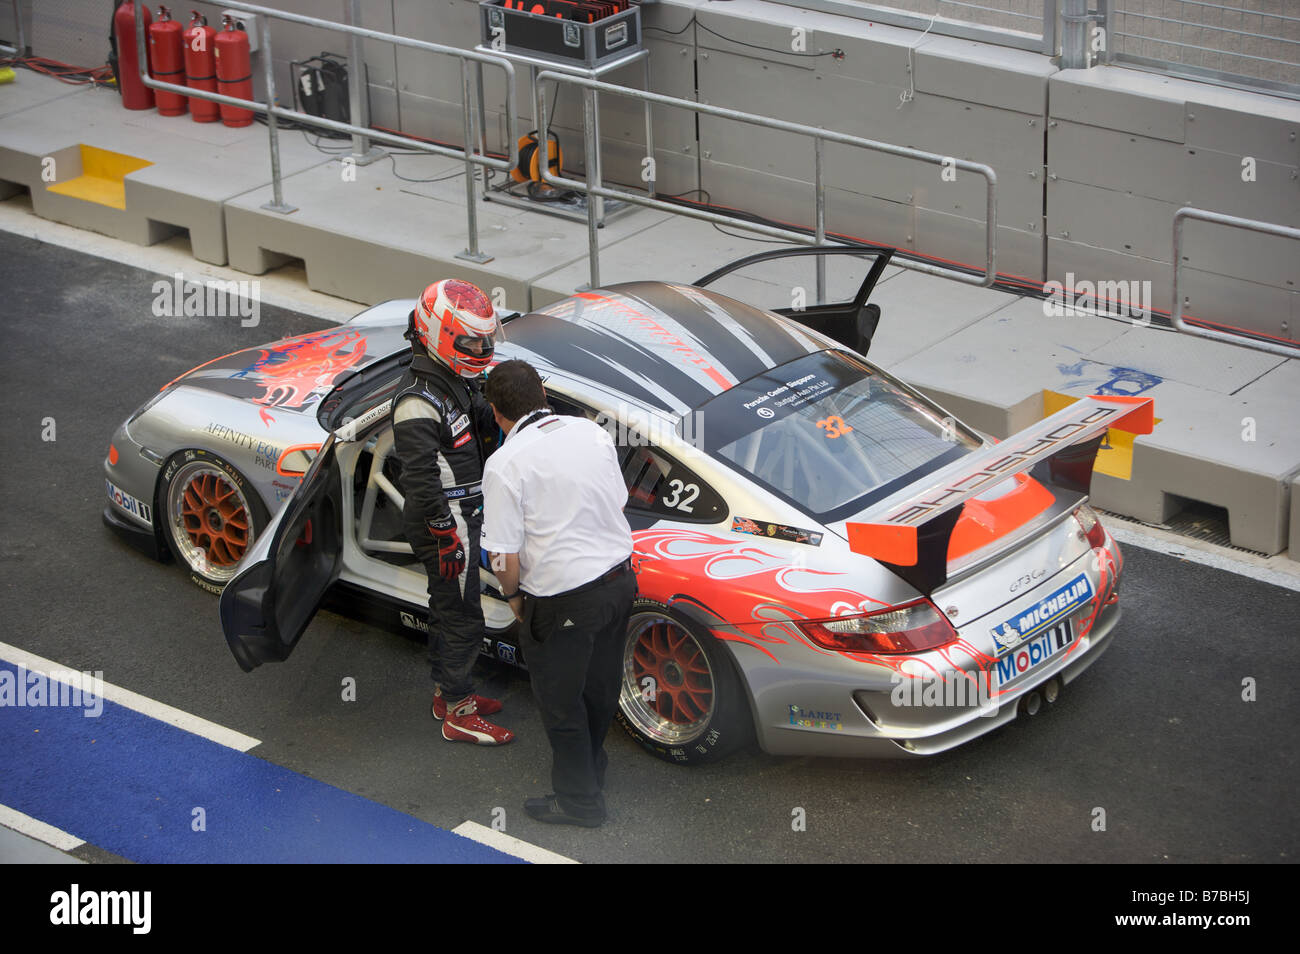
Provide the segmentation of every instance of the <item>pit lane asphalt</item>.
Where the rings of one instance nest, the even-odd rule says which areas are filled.
[[[489,826],[496,807],[505,807],[507,833],[586,862],[1294,861],[1300,817],[1294,723],[1298,709],[1300,593],[1129,546],[1122,598],[1126,613],[1112,648],[1045,713],[941,756],[915,762],[782,758],[744,751],[717,766],[686,770],[646,756],[616,725],[610,732],[609,823],[600,830],[553,828],[532,822],[522,812],[522,798],[548,790],[549,752],[525,675],[502,666],[480,664],[480,690],[507,703],[500,719],[519,739],[501,750],[443,743],[427,711],[429,688],[421,643],[357,620],[321,613],[289,661],[244,675],[232,659],[221,635],[215,598],[189,583],[175,565],[160,565],[133,551],[102,526],[104,456],[113,429],[164,382],[215,355],[323,326],[321,322],[264,305],[257,328],[241,328],[238,318],[153,317],[154,274],[0,232],[0,369],[9,424],[0,486],[0,616],[6,641],[76,670],[103,670],[105,680],[263,740],[252,754],[449,829],[469,818]],[[1241,700],[1245,677],[1258,680],[1258,702]],[[340,684],[351,675],[358,699],[344,703]],[[1095,807],[1106,809],[1106,831],[1091,830]],[[42,441],[44,418],[55,418],[56,441]],[[797,807],[806,814],[806,831],[791,827]]]

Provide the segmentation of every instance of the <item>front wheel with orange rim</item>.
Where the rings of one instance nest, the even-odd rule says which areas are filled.
[[[659,603],[638,599],[630,617],[624,651],[623,680],[617,717],[622,725],[644,748],[663,760],[681,764],[699,764],[718,760],[746,742],[752,734],[748,703],[734,664],[715,640],[699,626]]]
[[[224,459],[207,451],[192,449],[175,454],[163,468],[158,494],[160,511],[164,516],[164,534],[173,556],[188,571],[192,582],[212,592],[219,592],[234,575],[256,537],[268,522],[265,507],[244,476]]]

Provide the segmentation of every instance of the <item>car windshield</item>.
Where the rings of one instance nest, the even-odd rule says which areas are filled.
[[[982,445],[979,438],[921,396],[859,360],[841,352],[829,351],[808,355],[743,382],[700,406],[696,424],[706,450],[784,499],[827,523],[844,518]]]

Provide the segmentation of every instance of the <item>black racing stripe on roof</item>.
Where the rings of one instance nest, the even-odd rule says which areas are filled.
[[[660,396],[638,384],[630,375],[635,374],[654,381],[679,399],[684,406],[692,407],[711,397],[713,393],[680,369],[654,353],[615,334],[602,334],[598,331],[552,315],[533,313],[510,322],[506,336],[510,343],[529,349],[557,367],[670,413],[679,413],[680,409],[668,406]],[[629,370],[625,375],[618,374],[618,366]]]
[[[769,367],[750,347],[700,304],[676,288],[658,283],[632,283],[616,287],[618,293],[630,297],[674,318],[685,326],[705,344],[714,363],[738,381],[747,379]],[[755,344],[779,366],[820,348],[788,329],[783,322],[754,307],[706,289],[693,289],[695,293],[708,298],[751,336]]]

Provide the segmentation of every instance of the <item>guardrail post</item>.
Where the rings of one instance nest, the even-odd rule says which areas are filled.
[[[368,86],[362,37],[352,32],[349,36],[349,110],[351,124],[362,127],[369,127],[368,102]],[[352,139],[353,150],[351,158],[356,165],[367,165],[383,157],[386,152],[372,146],[368,137],[361,134],[353,134]],[[347,23],[358,28],[361,24],[360,0],[347,0]]]
[[[1058,0],[1043,0],[1042,35],[1043,40],[1041,52],[1048,57],[1056,56],[1058,52],[1057,46],[1058,18]]]
[[[474,160],[475,148],[473,101],[471,78],[468,61],[461,59],[463,133],[467,213],[467,248],[454,257],[481,264],[492,261],[493,257],[482,252],[479,247],[478,238],[476,172]]]
[[[261,53],[263,58],[268,111],[267,119],[272,177],[273,198],[271,202],[263,204],[262,208],[282,214],[290,214],[298,208],[283,202],[277,119],[275,113],[276,105],[275,86],[269,21],[266,16],[259,17],[261,37]]]
[[[1061,0],[1063,5],[1061,17],[1063,24],[1061,51],[1061,68],[1066,69],[1087,69],[1092,65],[1090,61],[1090,24],[1103,19],[1102,15],[1088,12],[1088,0]]]
[[[824,181],[824,141],[817,136],[814,140],[816,207],[815,216],[815,239],[818,246],[825,245],[825,204]],[[823,304],[826,299],[826,264],[824,256],[816,256],[816,304]]]
[[[19,57],[25,57],[28,53],[26,44],[20,0],[11,0],[15,25],[15,39],[14,56]],[[0,43],[0,51],[8,51],[8,47]]]
[[[650,159],[650,177],[647,182],[648,194],[652,198],[656,196],[657,167],[654,144],[652,113],[652,102],[645,100],[645,123],[647,155]],[[650,66],[650,59],[647,55],[643,60],[644,68],[644,84],[647,91],[651,89]]]
[[[598,219],[603,201],[595,193],[599,175],[598,158],[599,143],[596,126],[596,103],[594,90],[584,88],[583,93],[585,165],[587,192],[587,211],[590,288],[600,287],[598,236]]]

